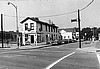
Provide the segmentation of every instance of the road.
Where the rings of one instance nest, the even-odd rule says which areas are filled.
[[[57,46],[54,46],[37,49],[25,50],[0,50],[0,69],[100,69],[98,60],[95,53],[87,53],[76,51],[76,48],[78,48],[78,43],[72,43],[68,44],[65,44]]]

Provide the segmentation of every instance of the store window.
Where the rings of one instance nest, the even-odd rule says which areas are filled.
[[[29,40],[28,39],[28,34],[25,34],[25,41]]]
[[[40,25],[40,31],[42,31],[43,30],[42,25],[41,23]]]

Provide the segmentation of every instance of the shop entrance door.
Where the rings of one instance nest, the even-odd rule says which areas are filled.
[[[46,43],[48,43],[48,35],[46,35]]]

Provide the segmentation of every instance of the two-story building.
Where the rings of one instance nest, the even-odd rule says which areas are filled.
[[[22,42],[24,46],[27,41],[31,43],[35,43],[36,45],[36,43],[45,42],[47,43],[56,39],[58,39],[59,35],[58,30],[58,26],[56,26],[56,25],[52,23],[48,23],[41,21],[37,18],[31,17],[27,17],[27,18],[20,22],[23,26],[22,38]]]

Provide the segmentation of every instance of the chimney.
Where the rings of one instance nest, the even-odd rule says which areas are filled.
[[[52,24],[52,22],[53,21],[49,20],[49,24]]]
[[[38,21],[39,21],[39,18],[37,17],[31,17],[33,20]]]
[[[39,18],[37,17],[33,18],[37,21],[39,21]]]

